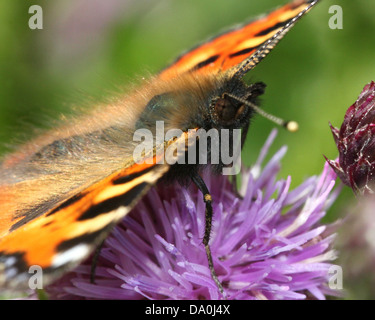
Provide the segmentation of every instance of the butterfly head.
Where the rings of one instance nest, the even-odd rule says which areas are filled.
[[[249,120],[255,111],[250,105],[256,104],[259,96],[263,94],[266,86],[263,82],[258,82],[250,85],[246,85],[243,83],[234,85],[230,81],[227,86],[223,88],[221,94],[212,99],[209,110],[210,110],[210,115],[213,122],[217,127],[233,127],[242,128],[248,124]]]

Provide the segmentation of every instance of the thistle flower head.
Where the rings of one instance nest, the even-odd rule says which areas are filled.
[[[289,190],[291,179],[277,180],[281,159],[286,151],[285,147],[279,150],[262,169],[262,163],[276,132],[271,135],[252,169],[243,171],[241,191],[243,198],[237,196],[226,176],[213,176],[206,174],[204,178],[213,198],[214,221],[210,243],[216,272],[224,288],[224,295],[220,294],[216,285],[211,277],[202,240],[204,232],[205,208],[201,194],[193,185],[187,190],[176,184],[166,187],[161,185],[151,190],[125,219],[117,226],[106,240],[99,257],[96,275],[96,284],[90,283],[90,260],[45,289],[52,299],[219,299],[225,297],[229,299],[302,299],[311,298],[324,299],[326,294],[332,293],[327,284],[330,270],[335,253],[330,246],[334,236],[329,226],[323,225],[321,220],[338,193],[332,190],[336,176],[327,164],[321,176],[309,178],[294,190]]]
[[[343,182],[345,184],[351,187],[356,194],[366,194],[375,192],[375,98],[375,82],[371,82],[370,84],[366,85],[357,100],[347,111],[343,122],[340,129],[330,126],[339,152],[339,157],[338,161],[327,160],[332,167]]]

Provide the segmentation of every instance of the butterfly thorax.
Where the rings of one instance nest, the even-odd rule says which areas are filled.
[[[225,152],[232,157],[234,151],[235,133],[239,131],[247,132],[254,111],[250,106],[239,101],[247,101],[253,104],[258,104],[258,98],[264,91],[265,86],[262,82],[248,85],[241,79],[228,77],[227,75],[217,76],[191,75],[187,74],[174,80],[174,86],[167,86],[174,89],[155,94],[147,103],[135,126],[135,130],[149,130],[158,140],[157,133],[161,126],[165,136],[165,140],[171,139],[167,132],[176,131],[176,138],[183,132],[194,129],[199,131],[199,136],[194,143],[189,145],[184,153],[180,154],[178,161],[171,168],[165,179],[173,178],[182,181],[188,181],[192,171],[200,171],[209,164],[214,172],[219,172],[226,164],[222,156]],[[240,135],[240,139],[246,136]],[[242,148],[243,143],[239,142]],[[157,144],[159,140],[153,142]]]

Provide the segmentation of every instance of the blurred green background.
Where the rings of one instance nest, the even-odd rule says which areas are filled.
[[[226,28],[268,11],[288,1],[282,0],[193,0],[185,1],[161,0],[157,1],[113,0],[57,0],[51,1],[1,0],[0,5],[0,152],[5,153],[16,143],[22,142],[35,134],[34,128],[47,128],[52,126],[52,119],[59,118],[61,113],[68,114],[73,106],[91,105],[93,101],[104,100],[120,88],[126,89],[134,78],[159,71],[183,51]],[[322,0],[286,37],[269,56],[247,77],[251,81],[264,81],[268,86],[261,106],[266,110],[283,118],[297,120],[301,126],[299,132],[292,134],[281,129],[271,151],[275,151],[287,143],[289,150],[283,162],[281,177],[292,176],[293,186],[300,184],[306,177],[322,172],[325,154],[330,159],[336,158],[337,152],[328,124],[330,120],[334,126],[340,126],[347,108],[355,101],[365,84],[375,79],[375,61],[374,57],[375,41],[375,1],[361,0]],[[247,163],[251,164],[274,125],[266,120],[259,117],[251,126],[243,154]],[[27,13],[32,4],[39,4],[43,10],[43,30],[32,30],[27,26],[31,14]],[[349,200],[354,200],[350,189],[345,188],[339,200],[328,214],[329,222],[341,215]],[[343,8],[343,30],[329,29],[329,6],[337,4]],[[361,288],[353,291],[349,297],[356,298],[361,296]]]

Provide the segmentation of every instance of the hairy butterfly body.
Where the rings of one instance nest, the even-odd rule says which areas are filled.
[[[243,139],[247,132],[251,118],[256,111],[257,99],[264,91],[265,86],[262,82],[248,85],[242,81],[243,76],[260,62],[299,19],[319,1],[296,0],[259,19],[220,35],[184,54],[158,75],[142,84],[137,90],[113,103],[36,139],[3,160],[0,171],[0,284],[2,288],[21,289],[28,288],[29,267],[36,265],[43,269],[45,285],[50,283],[67,270],[75,266],[88,256],[105,238],[116,223],[125,216],[149,189],[159,180],[169,181],[194,182],[202,192],[206,207],[206,225],[203,243],[206,249],[210,271],[220,291],[224,290],[213,265],[209,244],[212,217],[211,196],[200,174],[206,165],[197,161],[192,164],[176,160],[186,159],[189,148],[198,148],[200,130],[228,130],[231,135],[236,130],[242,130]],[[177,128],[181,132],[161,141],[154,139],[152,150],[142,153],[137,160],[133,154],[140,142],[134,140],[134,134],[139,128],[155,134],[158,122],[162,122],[164,133]],[[226,165],[220,157],[211,167],[213,171],[220,172]],[[207,147],[207,155],[211,155],[217,146],[210,143]],[[229,150],[233,151],[234,146],[229,144]]]

